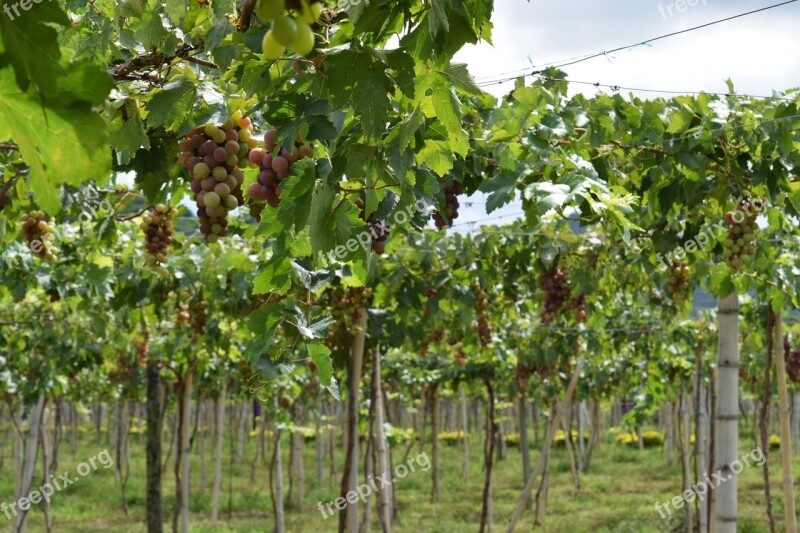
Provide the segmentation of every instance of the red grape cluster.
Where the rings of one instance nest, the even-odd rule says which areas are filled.
[[[458,218],[458,211],[459,203],[457,198],[463,191],[461,182],[455,179],[453,184],[446,186],[444,190],[445,194],[445,206],[443,210],[434,214],[433,217],[437,229],[442,229],[446,227],[452,227],[454,219]]]
[[[208,305],[206,301],[201,299],[193,304],[191,316],[192,328],[195,334],[200,335],[204,335],[207,321],[207,309]]]
[[[388,226],[382,222],[375,219],[374,215],[370,215],[365,221],[365,204],[363,200],[359,199],[355,201],[355,205],[360,209],[360,218],[366,222],[368,231],[371,235],[372,239],[372,250],[379,255],[382,255],[385,251],[385,243],[390,234],[390,230]]]
[[[586,301],[586,293],[581,293],[575,298],[570,301],[569,304],[570,309],[575,310],[576,316],[575,314],[576,321],[580,323],[585,322],[587,318],[586,307],[585,303]]]
[[[676,259],[668,268],[666,287],[668,291],[677,297],[682,297],[689,285],[690,273],[691,273],[689,265],[681,262]]]
[[[478,282],[472,284],[473,296],[473,306],[476,316],[477,321],[475,327],[478,333],[480,343],[483,348],[492,343],[491,329],[489,325],[487,317],[488,305],[487,295]]]
[[[34,211],[30,213],[22,212],[21,217],[22,222],[21,233],[25,238],[27,245],[31,251],[45,261],[52,262],[56,261],[56,254],[51,242],[53,238],[55,229],[51,223],[49,217],[42,211]]]
[[[162,204],[158,204],[149,212],[143,218],[141,228],[145,234],[146,240],[145,248],[148,254],[147,261],[148,265],[155,266],[166,262],[168,254],[168,247],[173,243],[173,219],[177,214],[177,209],[166,206]]]
[[[757,215],[754,211],[752,203],[745,199],[741,203],[737,211],[730,211],[725,214],[729,229],[727,237],[723,243],[723,257],[726,261],[730,269],[736,272],[740,271],[751,262],[756,251],[754,241]],[[740,221],[736,222],[738,217]]]
[[[792,349],[787,341],[784,342],[785,362],[785,366],[787,375],[792,383],[800,383],[800,349]]]
[[[192,176],[191,189],[195,195],[198,208],[197,214],[200,221],[200,229],[208,243],[213,243],[227,234],[227,213],[243,203],[241,186],[244,180],[244,173],[239,169],[248,167],[250,150],[257,146],[257,141],[252,138],[252,124],[249,118],[243,117],[243,113],[239,109],[221,127],[211,124],[190,131],[187,139],[181,142],[181,152],[180,161]]]
[[[544,324],[552,323],[570,296],[570,290],[568,284],[568,269],[561,267],[554,267],[548,271],[541,273],[538,279],[538,285],[545,293],[545,306],[540,316],[541,320]]]
[[[250,185],[248,189],[248,197],[254,201],[266,202],[275,209],[280,205],[280,195],[283,189],[280,183],[292,174],[291,168],[294,163],[305,158],[313,158],[314,152],[313,144],[305,144],[302,138],[298,135],[295,140],[295,146],[290,152],[283,146],[277,154],[273,155],[277,147],[277,130],[271,129],[264,134],[264,150],[258,149],[252,150],[249,155],[249,161],[261,169],[257,181]]]

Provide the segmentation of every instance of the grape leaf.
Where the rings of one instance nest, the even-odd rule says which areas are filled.
[[[320,384],[325,387],[330,386],[333,373],[333,367],[330,358],[330,350],[322,344],[316,343],[309,343],[307,346],[309,355],[316,366],[319,374]]]
[[[61,208],[57,190],[60,184],[78,185],[90,179],[104,184],[110,176],[111,164],[111,154],[108,148],[103,120],[87,106],[74,104],[66,107],[57,100],[49,100],[44,104],[31,94],[21,91],[15,82],[10,69],[0,69],[0,138],[7,139],[12,138],[19,144],[21,154],[30,168],[29,183],[39,206],[49,213],[54,214]]]
[[[64,71],[59,63],[60,53],[57,30],[45,23],[52,23],[69,26],[69,19],[56,2],[45,2],[36,4],[34,9],[28,11],[18,10],[19,4],[3,1],[4,12],[0,18],[0,33],[5,49],[3,56],[0,60],[0,67],[10,62],[14,68],[17,84],[25,92],[32,81],[40,93],[48,95],[56,95],[58,78]],[[14,16],[15,8],[18,16]]]

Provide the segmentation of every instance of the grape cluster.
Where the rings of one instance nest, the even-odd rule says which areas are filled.
[[[473,298],[473,306],[476,316],[477,321],[474,327],[477,331],[481,346],[485,347],[492,343],[491,329],[487,320],[488,302],[487,295],[478,282],[472,284]]]
[[[262,20],[271,22],[270,28],[263,38],[262,50],[266,59],[275,60],[282,56],[288,47],[297,53],[306,56],[314,49],[315,37],[310,25],[317,22],[322,12],[322,4],[318,1],[301,0],[292,2],[292,7],[295,12],[296,17],[285,13],[287,1],[283,0],[259,0],[256,10],[257,16]]]
[[[365,221],[365,202],[361,199],[355,200],[355,204],[360,210],[360,218],[366,222],[368,232],[371,234],[372,240],[372,250],[379,255],[382,255],[385,251],[385,244],[390,234],[390,228],[384,223],[375,219],[374,215],[370,215]]]
[[[452,227],[454,219],[458,218],[458,211],[459,203],[457,198],[463,191],[461,182],[455,179],[453,184],[446,186],[444,190],[445,194],[445,206],[443,210],[434,214],[433,217],[437,229],[440,229]]]
[[[516,382],[518,391],[523,391],[527,388],[529,381],[531,373],[530,367],[524,365],[519,361],[516,366]]]
[[[568,269],[561,267],[556,267],[545,272],[541,273],[538,279],[538,285],[545,293],[545,306],[540,316],[541,320],[544,324],[552,323],[570,296],[570,290],[568,284]]]
[[[191,323],[194,333],[198,335],[204,335],[207,321],[207,311],[208,305],[206,301],[202,299],[200,299],[193,304],[191,316]]]
[[[248,167],[250,150],[256,147],[258,143],[252,136],[252,123],[239,109],[221,127],[211,124],[190,131],[187,139],[181,142],[181,152],[180,161],[192,176],[191,188],[198,206],[197,215],[200,221],[200,229],[207,243],[213,243],[227,234],[227,213],[243,203],[241,186],[244,180],[244,173],[239,169]]]
[[[728,234],[723,244],[723,257],[731,270],[735,272],[740,271],[751,262],[756,251],[754,242],[755,238],[756,219],[757,215],[753,211],[753,207],[749,200],[743,200],[738,211],[730,211],[725,214],[728,225]],[[736,221],[737,215],[741,218],[741,222]]]
[[[685,292],[689,285],[690,271],[689,265],[676,260],[668,267],[666,288],[669,292],[676,296],[682,296]]]
[[[569,303],[569,308],[575,311],[575,317],[577,323],[585,322],[587,318],[586,305],[586,294],[581,292],[576,298],[572,299]]]
[[[188,323],[192,316],[189,314],[187,306],[184,304],[178,304],[177,309],[175,324],[176,327],[180,327],[184,326]]]
[[[787,375],[792,383],[800,383],[800,349],[792,349],[787,341],[784,342],[785,362],[785,366]]]
[[[177,209],[166,206],[162,204],[158,204],[147,214],[143,218],[141,228],[145,234],[146,240],[145,248],[148,254],[147,261],[148,265],[155,266],[166,262],[168,254],[168,247],[173,243],[173,219],[177,214]]]
[[[280,204],[280,195],[283,189],[280,183],[292,174],[291,168],[294,163],[305,158],[313,158],[314,152],[313,144],[305,144],[301,136],[296,136],[295,145],[291,152],[282,146],[277,156],[273,154],[277,147],[277,130],[271,129],[264,134],[264,149],[253,149],[249,155],[249,161],[259,167],[260,171],[257,181],[250,185],[247,192],[251,201],[266,202],[273,208],[277,208]],[[254,210],[254,204],[251,204],[251,213],[255,218],[259,218],[261,211]]]
[[[455,356],[456,361],[459,365],[464,366],[467,364],[467,359],[463,350],[463,342],[457,342],[455,346],[456,351]]]
[[[150,332],[149,329],[145,329],[138,338],[135,339],[133,343],[136,351],[138,365],[141,367],[145,367],[148,361]]]
[[[42,211],[34,211],[30,213],[22,213],[21,216],[22,223],[21,234],[25,237],[27,245],[31,251],[45,261],[52,262],[56,261],[56,254],[51,242],[53,238],[55,229],[51,223],[49,217]]]

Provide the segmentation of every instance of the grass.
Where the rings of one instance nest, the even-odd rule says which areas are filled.
[[[665,450],[660,447],[638,451],[615,443],[611,434],[595,451],[589,473],[581,475],[581,489],[574,487],[565,448],[554,449],[548,508],[544,526],[537,529],[544,532],[643,533],[680,530],[681,510],[664,520],[655,509],[656,502],[664,502],[680,494],[681,470],[677,459],[668,467]],[[393,529],[398,532],[430,533],[473,532],[478,530],[483,479],[480,438],[473,434],[469,481],[461,475],[461,446],[441,446],[441,496],[438,504],[430,503],[431,472],[418,470],[397,481],[398,517]],[[52,497],[55,531],[90,533],[145,532],[145,475],[144,438],[131,437],[131,474],[128,486],[129,517],[122,512],[120,492],[112,469],[99,468]],[[255,482],[250,481],[250,463],[255,452],[255,439],[249,439],[242,467],[234,471],[230,517],[228,513],[228,442],[225,447],[220,523],[210,523],[212,468],[211,448],[208,454],[208,487],[203,494],[199,485],[199,457],[192,455],[191,530],[198,533],[215,532],[259,533],[272,530],[272,512],[267,467],[260,465]],[[338,517],[323,518],[317,509],[317,501],[328,502],[337,498],[338,479],[331,480],[327,461],[323,486],[316,483],[313,440],[305,446],[306,496],[302,506],[287,509],[286,524],[288,532],[335,531]],[[517,502],[523,484],[519,449],[510,447],[507,459],[496,463],[494,483],[494,529],[504,531]],[[739,475],[738,531],[754,533],[767,531],[761,467],[749,467]],[[109,446],[92,435],[84,435],[74,457],[65,441],[58,472],[70,472],[70,477],[76,477],[76,466]],[[778,528],[782,529],[783,509],[779,453],[773,450],[769,457],[774,512]],[[0,472],[0,501],[13,501],[13,472],[6,449],[5,464]],[[165,521],[170,524],[175,492],[171,464],[164,476]],[[44,531],[43,516],[39,505],[31,511],[29,531]],[[742,427],[740,456],[752,449],[752,436]],[[533,524],[533,510],[525,512],[517,530],[529,531]],[[404,448],[393,448],[395,464],[401,460]],[[288,438],[284,440],[285,468],[288,464]],[[373,508],[373,529],[381,530]],[[0,513],[0,529],[5,529],[5,517]],[[539,452],[532,448],[532,460],[535,464]],[[800,465],[795,459],[794,472],[800,472]],[[342,460],[341,450],[337,450],[337,459]],[[408,458],[415,457],[416,445]],[[286,474],[285,488],[290,484]]]

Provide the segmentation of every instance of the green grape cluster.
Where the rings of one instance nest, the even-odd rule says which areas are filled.
[[[55,229],[54,225],[50,222],[50,218],[42,211],[34,211],[30,213],[22,212],[21,217],[22,222],[21,233],[25,238],[28,248],[35,254],[45,261],[53,262],[57,259],[55,251],[52,245]]]
[[[723,250],[722,255],[731,270],[738,272],[744,269],[752,260],[756,252],[755,241],[756,217],[752,203],[748,200],[743,200],[738,210],[726,212],[726,220],[728,224],[728,234],[723,243]]]
[[[689,286],[689,282],[691,271],[689,266],[676,259],[672,262],[668,268],[666,287],[668,291],[677,297],[684,295]]]
[[[145,248],[147,253],[147,264],[152,267],[166,263],[168,255],[168,247],[173,243],[173,220],[177,213],[177,209],[166,206],[162,204],[158,204],[149,212],[144,216],[140,227],[145,234],[146,240]]]
[[[492,339],[491,328],[488,322],[488,300],[487,295],[479,283],[475,282],[472,286],[473,296],[473,306],[476,316],[476,323],[474,326],[478,334],[479,340],[482,347],[486,347],[492,343]]]
[[[213,243],[227,234],[227,213],[236,208],[244,202],[241,186],[244,180],[244,174],[241,169],[249,166],[249,153],[259,143],[251,137],[253,132],[251,120],[243,116],[242,110],[238,110],[221,127],[214,124],[208,124],[190,131],[186,139],[180,143],[181,155],[179,160],[192,176],[191,188],[198,206],[197,215],[200,222],[200,230],[208,243]]]
[[[264,21],[270,21],[270,28],[263,38],[262,47],[263,54],[267,59],[274,60],[282,56],[288,48],[301,55],[306,56],[313,51],[315,43],[314,33],[310,25],[317,22],[322,12],[322,3],[318,1],[301,0],[293,2],[288,6],[286,0],[259,0],[256,10],[257,16]],[[292,11],[287,14],[286,7],[291,7]]]

